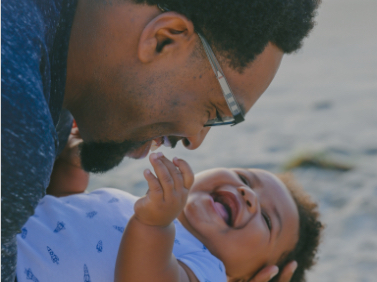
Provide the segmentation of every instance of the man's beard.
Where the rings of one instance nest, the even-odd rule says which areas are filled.
[[[119,165],[127,153],[128,153],[144,145],[148,141],[139,142],[135,142],[126,140],[120,143],[114,142],[84,142],[80,144],[80,150],[81,164],[83,169],[88,172],[99,173],[103,173]]]
[[[137,142],[126,140],[120,143],[110,141],[112,142],[83,142],[79,145],[80,151],[81,165],[84,170],[88,172],[97,173],[103,173],[119,165],[128,152],[129,153],[141,147],[150,140]],[[177,143],[181,138],[173,136],[169,136],[168,138],[171,145],[171,149],[175,147]]]

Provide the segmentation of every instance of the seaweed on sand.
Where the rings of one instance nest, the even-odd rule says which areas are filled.
[[[310,167],[327,170],[334,170],[344,172],[348,171],[354,168],[350,163],[329,155],[325,152],[314,153],[310,152],[305,152],[307,153],[302,153],[292,158],[283,165],[284,170],[290,170],[295,168],[304,167]]]

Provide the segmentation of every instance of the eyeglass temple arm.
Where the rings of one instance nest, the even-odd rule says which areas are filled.
[[[243,115],[241,111],[241,109],[237,102],[234,98],[231,91],[228,83],[224,75],[220,65],[217,60],[209,46],[209,44],[203,36],[199,33],[197,33],[199,37],[203,44],[206,53],[208,57],[213,70],[220,84],[228,105],[235,119],[237,115],[242,115],[238,117],[239,122],[244,120]]]

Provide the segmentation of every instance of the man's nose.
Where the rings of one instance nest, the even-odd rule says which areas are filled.
[[[182,142],[185,147],[190,150],[193,150],[198,148],[202,143],[205,138],[205,137],[210,129],[210,127],[203,127],[200,132],[196,135],[184,138],[183,138]]]
[[[258,198],[257,194],[251,188],[247,188],[242,186],[237,189],[238,191],[241,195],[246,204],[247,208],[249,211],[249,212],[253,214],[257,212],[258,210],[258,204],[259,206]]]

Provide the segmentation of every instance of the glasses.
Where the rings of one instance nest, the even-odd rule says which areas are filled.
[[[222,117],[216,110],[216,118],[207,121],[204,125],[204,127],[216,126],[225,125],[235,125],[243,121],[244,121],[244,115],[242,110],[235,98],[233,92],[232,92],[223,72],[220,65],[217,60],[208,42],[200,33],[196,31],[200,39],[205,50],[206,54],[221,88],[229,109],[232,113],[232,117]],[[170,11],[166,6],[162,6],[161,4],[157,4],[158,8],[163,12]]]

